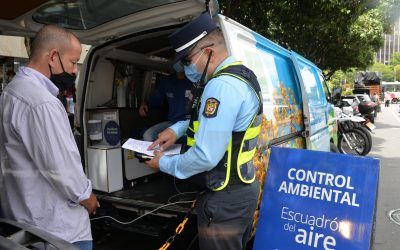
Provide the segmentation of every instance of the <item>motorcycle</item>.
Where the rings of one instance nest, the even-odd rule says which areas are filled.
[[[338,124],[338,147],[340,152],[345,154],[360,155],[364,156],[368,154],[372,147],[372,139],[371,134],[375,127],[373,124],[361,117],[352,115],[344,112],[339,108],[335,106],[335,112],[339,115],[337,116]]]

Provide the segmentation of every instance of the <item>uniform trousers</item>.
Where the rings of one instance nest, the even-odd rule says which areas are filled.
[[[245,249],[251,232],[253,222],[253,218],[260,190],[259,182],[255,181],[251,184],[246,184],[242,183],[233,185],[229,185],[220,191],[207,191],[197,197],[196,207],[198,227],[199,246],[200,250],[210,250]]]

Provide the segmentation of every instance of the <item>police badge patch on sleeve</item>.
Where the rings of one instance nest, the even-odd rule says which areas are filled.
[[[212,118],[217,116],[218,106],[219,108],[220,101],[214,98],[208,98],[206,101],[205,108],[204,106],[203,116],[207,117],[208,118]]]

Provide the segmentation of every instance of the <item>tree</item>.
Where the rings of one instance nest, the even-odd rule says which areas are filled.
[[[395,76],[394,78],[393,76],[394,81],[400,81],[400,65],[396,65],[395,67],[394,65],[394,72],[393,72]]]
[[[390,64],[394,66],[400,65],[400,52],[395,52],[397,53],[393,53],[392,56],[391,61],[390,59]]]
[[[382,22],[385,34],[386,33],[387,34],[391,32],[392,26],[391,24],[393,24],[399,16],[400,11],[400,7],[399,0],[380,0],[378,5],[376,5],[377,9],[383,14],[382,18],[383,22]]]
[[[345,70],[351,67],[365,68],[373,63],[374,54],[381,46],[383,42],[382,33],[390,28],[389,22],[395,13],[394,9],[398,9],[400,0],[383,0],[379,1],[367,0],[348,0],[344,1],[336,0],[270,0],[266,1],[252,0],[221,0],[221,8],[223,14],[233,18],[286,48],[293,50],[314,62],[330,77],[337,70]]]
[[[339,70],[334,73],[330,79],[329,83],[331,88],[337,87],[341,87],[348,88],[346,87],[353,88],[354,83],[357,70],[356,68],[353,68],[349,69],[347,71]]]
[[[390,82],[394,81],[394,70],[392,66],[385,65],[380,63],[376,63],[371,67],[370,66],[369,71],[373,71],[378,72],[382,81],[386,81]]]

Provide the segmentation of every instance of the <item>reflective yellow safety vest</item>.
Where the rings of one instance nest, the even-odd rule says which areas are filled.
[[[263,110],[262,105],[261,88],[254,73],[240,62],[235,62],[222,67],[219,71],[212,75],[211,79],[226,75],[237,78],[249,85],[256,94],[259,104],[258,112],[254,114],[253,118],[245,131],[232,132],[232,135],[225,153],[223,157],[219,162],[216,167],[211,170],[195,175],[191,180],[213,191],[219,191],[223,189],[228,185],[242,183],[251,184],[255,179],[255,171],[252,160],[256,152],[256,146],[258,137],[260,130]],[[199,102],[194,110],[193,109],[189,126],[186,132],[187,140],[186,151],[195,144],[194,135],[199,127],[198,116],[201,103]]]

